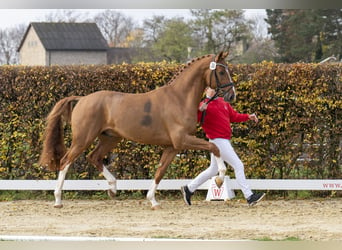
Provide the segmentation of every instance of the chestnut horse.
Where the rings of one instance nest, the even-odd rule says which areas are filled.
[[[208,150],[214,154],[220,164],[220,176],[223,180],[225,166],[220,157],[219,149],[213,143],[195,137],[197,118],[197,110],[206,86],[217,89],[217,92],[223,92],[225,99],[229,100],[235,98],[235,91],[225,59],[229,53],[222,52],[217,55],[208,55],[193,60],[184,67],[167,85],[145,93],[134,94],[111,91],[103,91],[95,92],[86,96],[70,96],[59,101],[54,107],[48,116],[44,137],[43,148],[40,159],[40,164],[52,170],[59,170],[57,184],[54,192],[55,198],[55,207],[62,208],[61,196],[64,179],[69,168],[76,158],[98,138],[98,145],[87,157],[88,161],[97,167],[103,174],[109,185],[108,194],[113,197],[116,192],[116,180],[103,163],[103,159],[123,138],[145,144],[162,145],[163,151],[154,180],[147,194],[147,198],[151,203],[153,209],[158,208],[159,204],[155,198],[155,192],[169,165],[179,151],[185,149]],[[67,151],[64,144],[63,122],[71,122],[72,142],[70,147]]]

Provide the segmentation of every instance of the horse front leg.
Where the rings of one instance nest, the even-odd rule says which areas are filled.
[[[98,135],[99,140],[98,144],[94,150],[89,154],[87,158],[89,162],[93,164],[99,171],[101,171],[104,177],[107,181],[109,186],[109,188],[107,192],[110,198],[114,199],[117,192],[117,183],[116,179],[107,168],[104,164],[103,161],[104,157],[120,142],[121,138],[117,137],[111,136],[105,133],[104,133],[99,136]],[[111,157],[110,161],[114,160],[115,157]]]
[[[155,175],[154,181],[153,181],[147,194],[147,198],[151,203],[151,207],[154,211],[155,210],[160,208],[160,204],[156,201],[155,197],[155,193],[161,180],[163,177],[169,165],[172,161],[176,155],[178,151],[172,147],[169,147],[164,149],[158,168]]]
[[[108,195],[113,199],[115,198],[117,191],[117,184],[116,179],[109,171],[105,165],[103,165],[103,169],[102,173],[106,180],[107,180],[109,187],[109,189],[107,191]]]
[[[213,143],[196,137],[191,135],[187,135],[183,136],[177,135],[179,136],[175,136],[173,141],[176,148],[183,149],[203,150],[207,150],[213,153],[217,162],[219,171],[219,175],[215,180],[216,184],[219,188],[223,185],[226,169],[226,167],[223,160],[220,156],[220,151],[218,147]]]

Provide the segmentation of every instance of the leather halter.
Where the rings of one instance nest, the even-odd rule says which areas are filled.
[[[220,63],[216,63],[215,60],[215,58],[213,58],[213,60],[210,64],[209,69],[211,70],[210,81],[209,85],[211,89],[211,82],[212,76],[214,73],[216,84],[215,95],[208,100],[207,104],[217,97],[219,95],[219,91],[224,88],[228,87],[232,87],[229,90],[232,88],[234,87],[234,82],[233,82],[229,71],[228,66]],[[227,83],[221,84],[218,78],[216,70],[217,66],[219,66],[224,67],[229,79],[229,82]],[[228,92],[228,89],[227,91],[225,92]]]
[[[205,103],[208,104],[218,96],[220,90],[227,87],[231,87],[229,90],[232,90],[230,89],[234,87],[234,82],[233,82],[229,71],[228,66],[225,65],[220,63],[216,63],[214,57],[212,62],[211,62],[209,67],[211,71],[210,80],[209,86],[211,87],[211,82],[212,74],[214,74],[216,82],[216,85],[215,94]],[[221,66],[224,67],[227,74],[230,82],[222,84],[220,82],[218,78],[216,70],[217,66]],[[200,126],[201,125],[203,124],[206,113],[206,110],[203,110],[200,122]],[[228,89],[227,91],[225,92],[228,92]]]

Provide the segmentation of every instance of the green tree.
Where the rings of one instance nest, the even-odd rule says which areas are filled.
[[[222,50],[229,50],[240,41],[246,41],[250,35],[250,22],[245,19],[243,14],[243,10],[224,10],[202,9],[198,9],[190,11],[194,18],[192,21],[192,26],[194,33],[193,35],[197,45],[196,50],[198,55],[208,53],[216,53]]]
[[[153,50],[161,55],[165,59],[169,61],[184,62],[187,60],[188,54],[188,47],[191,47],[193,43],[191,35],[191,30],[188,24],[184,22],[183,18],[174,18],[165,22],[165,26],[161,32],[156,42],[153,47]]]
[[[143,39],[143,51],[141,51],[141,55],[143,55],[145,61],[158,61],[163,60],[181,62],[186,62],[188,55],[188,47],[191,47],[193,43],[191,34],[191,30],[187,22],[185,22],[183,18],[175,18],[167,19],[162,16],[155,16],[150,19],[144,20],[143,30],[144,34]]]
[[[342,14],[341,10],[281,10],[277,9],[273,10],[268,9],[266,22],[269,24],[269,28],[268,32],[271,34],[280,55],[281,61],[290,63],[300,61],[306,62],[319,61],[326,57],[333,55],[341,57],[341,34]]]
[[[318,38],[320,39],[317,41],[321,42],[322,57],[325,58],[334,55],[338,60],[342,59],[342,9],[319,9],[315,10],[320,18],[320,31]]]
[[[165,24],[166,20],[164,16],[158,16],[156,15],[152,17],[144,20],[143,23],[141,30],[142,32],[142,37],[140,43],[140,47],[137,48],[137,52],[133,59],[136,61],[158,61],[162,60],[162,58],[157,52],[152,50],[152,48],[154,45],[158,40],[165,26]]]

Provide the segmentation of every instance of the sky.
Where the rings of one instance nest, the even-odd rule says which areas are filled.
[[[31,22],[35,22],[43,21],[46,15],[54,11],[53,9],[0,9],[0,29],[12,28],[22,24],[28,25]],[[163,15],[169,18],[174,17],[183,17],[190,16],[189,9],[115,9],[126,15],[131,17],[135,20],[140,23],[145,19],[154,15]],[[246,12],[247,17],[251,17],[257,15],[262,15],[266,16],[266,13],[264,9],[247,9]],[[104,9],[80,9],[76,11],[83,13],[87,13],[91,16],[93,16],[100,12],[104,11]]]

